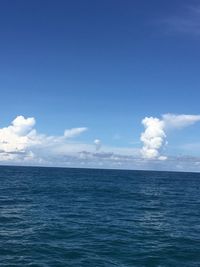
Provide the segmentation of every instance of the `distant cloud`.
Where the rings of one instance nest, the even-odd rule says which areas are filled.
[[[86,127],[66,129],[63,136],[48,136],[43,134],[39,134],[34,127],[36,122],[34,118],[26,118],[22,116],[17,116],[11,123],[8,127],[0,128],[0,161],[6,161],[11,160],[15,161],[26,160],[34,160],[32,159],[38,160],[42,154],[41,149],[45,149],[45,153],[49,153],[52,148],[57,146],[58,147],[64,145],[68,139],[75,137],[86,131],[87,129]]]
[[[184,33],[187,34],[200,35],[200,5],[196,5],[198,6],[189,6],[184,9],[184,11],[182,8],[181,14],[172,16],[165,20],[164,21],[164,22],[167,26],[169,31],[174,32]]]
[[[14,119],[9,126],[0,128],[0,163],[6,164],[29,165],[83,167],[123,168],[128,169],[175,170],[185,170],[200,171],[200,158],[188,156],[191,146],[185,147],[186,156],[165,156],[162,151],[167,141],[168,130],[173,129],[181,129],[200,121],[200,115],[186,115],[164,114],[161,118],[149,117],[144,118],[142,122],[145,128],[144,132],[141,135],[141,140],[144,144],[142,149],[130,147],[109,146],[103,145],[100,139],[91,140],[89,143],[77,142],[74,138],[89,129],[85,127],[74,128],[66,130],[63,135],[54,136],[38,133],[35,128],[36,120],[33,118],[26,118],[20,115]]]
[[[173,114],[164,114],[161,119],[153,117],[147,117],[142,120],[142,124],[144,125],[145,129],[145,131],[141,134],[141,138],[140,138],[143,143],[143,148],[141,149],[141,153],[144,158],[151,159],[155,159],[166,160],[167,158],[166,156],[160,155],[160,152],[166,143],[166,139],[167,135],[166,133],[168,129],[180,129],[191,125],[199,121],[200,121],[200,115],[187,115],[183,114],[179,115]]]
[[[119,147],[114,147],[102,146],[102,143],[100,139],[95,139],[91,144],[76,142],[73,138],[74,138],[88,130],[88,127],[79,127],[65,130],[63,135],[55,136],[51,136],[39,133],[36,131],[35,126],[36,122],[34,118],[26,118],[22,116],[17,116],[8,127],[0,128],[0,162],[7,164],[34,165],[57,166],[82,166],[82,164],[89,167],[98,166],[117,167],[129,164],[130,167],[139,155],[138,149]],[[101,153],[99,149],[103,149]],[[95,146],[95,152],[94,149],[94,144]]]
[[[66,138],[71,138],[75,137],[88,130],[88,128],[84,127],[79,127],[81,128],[77,128],[67,129],[65,130],[64,135]]]
[[[101,146],[101,140],[99,139],[95,139],[94,142],[96,150],[96,151],[100,150]]]
[[[162,116],[165,126],[165,128],[175,128],[180,129],[194,124],[199,121],[200,121],[200,115],[189,115],[181,114],[183,115],[169,114],[165,114]]]

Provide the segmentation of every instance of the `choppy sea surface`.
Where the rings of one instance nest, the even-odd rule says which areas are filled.
[[[183,173],[109,170],[75,169],[26,167],[0,167],[0,266],[28,266],[55,267],[59,266],[80,267],[108,267],[115,266],[122,267],[135,266],[184,267],[200,266],[200,174],[194,173]]]

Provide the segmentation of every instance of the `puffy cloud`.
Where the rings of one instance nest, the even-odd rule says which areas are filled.
[[[7,128],[14,130],[12,131],[16,133],[16,134],[20,136],[28,134],[32,129],[34,127],[35,123],[35,119],[31,117],[32,118],[27,118],[27,119],[22,116],[18,116],[12,121],[12,125]]]
[[[27,118],[20,116],[13,120],[9,126],[0,129],[0,161],[6,164],[29,165],[57,166],[84,167],[124,168],[131,169],[145,169],[176,170],[181,167],[183,170],[186,165],[188,170],[200,170],[200,160],[194,157],[190,159],[181,157],[173,157],[169,156],[168,158],[162,153],[162,149],[166,143],[168,129],[177,129],[189,126],[200,120],[200,115],[184,115],[165,114],[161,118],[147,117],[142,121],[145,129],[141,136],[143,144],[142,153],[142,158],[139,148],[124,147],[102,146],[100,139],[96,139],[90,143],[86,143],[78,142],[72,138],[86,131],[87,127],[75,128],[66,130],[64,135],[57,136],[51,136],[38,133],[35,128],[35,118]],[[94,144],[96,148],[94,151]]]
[[[0,162],[6,164],[29,165],[56,166],[63,166],[78,167],[82,166],[87,167],[124,168],[132,168],[130,167],[140,168],[141,159],[138,159],[139,153],[138,149],[127,147],[111,147],[107,146],[101,147],[101,139],[96,139],[90,143],[83,143],[70,139],[88,130],[86,127],[69,129],[65,131],[63,135],[57,136],[50,136],[38,133],[35,128],[35,118],[26,118],[22,116],[19,116],[13,120],[9,126],[0,129]],[[94,152],[94,146],[95,145],[96,149]],[[100,153],[100,147],[102,151]]]
[[[167,158],[166,156],[160,155],[160,152],[166,143],[167,131],[169,129],[179,129],[190,126],[191,125],[199,121],[200,121],[200,115],[187,115],[183,114],[179,115],[173,114],[166,114],[162,115],[161,119],[153,117],[147,117],[142,120],[142,124],[144,125],[145,129],[145,131],[141,134],[141,138],[139,139],[143,142],[143,146],[141,150],[141,153],[144,158],[151,159],[155,159],[166,160]]]
[[[88,128],[84,127],[79,127],[81,128],[77,128],[67,129],[65,130],[64,135],[66,138],[71,138],[75,137],[88,130]]]
[[[114,167],[121,166],[121,164],[129,164],[129,169],[137,154],[138,158],[138,149],[122,147],[114,147],[104,146],[101,154],[99,151],[101,147],[101,139],[96,139],[89,144],[77,142],[70,139],[86,131],[87,127],[75,128],[65,130],[64,134],[59,136],[50,136],[38,133],[35,128],[35,124],[36,122],[34,118],[26,118],[22,116],[19,116],[13,120],[9,126],[0,129],[0,161],[6,164],[34,165],[57,166],[73,166],[77,167],[83,165],[89,167],[97,167],[101,164],[106,167]],[[94,146],[95,145],[96,150],[94,153]]]
[[[87,130],[87,127],[78,128],[74,128],[66,130],[65,131],[63,136],[47,136],[43,134],[38,134],[34,127],[36,122],[34,118],[26,118],[22,116],[17,116],[11,123],[8,127],[0,128],[0,160],[6,161],[7,160],[13,160],[17,161],[22,159],[27,160],[25,159],[31,160],[34,158],[40,159],[40,155],[35,156],[34,151],[38,154],[42,154],[41,150],[44,149],[47,153],[51,150],[57,146],[61,146],[65,144],[65,140],[79,135]]]
[[[141,151],[143,157],[150,159],[159,157],[159,151],[160,149],[163,145],[165,141],[166,135],[164,131],[164,126],[165,126],[163,121],[157,118],[149,117],[147,117],[142,120],[142,124],[144,125],[145,129],[145,130],[141,135],[141,140],[143,143],[143,147]]]
[[[95,139],[94,142],[96,150],[96,151],[100,150],[101,146],[101,140],[99,139]]]
[[[35,124],[35,119],[33,118],[28,118],[26,119],[22,116],[17,116],[12,122],[10,126],[0,129],[0,151],[9,153],[16,152],[22,152],[30,145],[34,143],[34,137],[36,136],[36,132],[33,128]]]

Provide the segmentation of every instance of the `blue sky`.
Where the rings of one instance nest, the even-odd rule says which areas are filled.
[[[0,16],[0,88],[1,92],[0,119],[0,128],[8,127],[15,118],[20,115],[26,119],[31,117],[35,118],[36,124],[31,124],[39,135],[43,134],[47,137],[61,137],[65,129],[86,127],[87,129],[69,140],[62,141],[67,146],[66,151],[50,153],[47,145],[40,147],[32,144],[14,151],[6,148],[4,144],[10,142],[10,148],[15,140],[14,148],[18,139],[14,138],[8,139],[9,133],[0,134],[0,148],[2,156],[2,163],[57,165],[61,166],[75,166],[98,167],[97,161],[100,167],[141,168],[170,169],[184,169],[198,170],[200,140],[200,122],[198,123],[200,91],[200,77],[199,73],[200,65],[200,6],[197,1],[109,1],[27,1],[23,0],[15,1],[1,1]],[[198,115],[194,118],[186,117],[187,122],[180,130],[178,126],[168,131],[164,125],[163,131],[166,136],[158,148],[159,156],[155,155],[151,158],[145,158],[139,152],[145,144],[140,139],[145,129],[141,122],[146,117],[152,117],[162,120],[162,115],[167,113],[179,115]],[[102,157],[105,153],[120,156],[118,149],[129,149],[125,154],[129,157],[128,164],[119,160],[116,166]],[[77,155],[69,156],[69,146],[73,150],[73,145],[80,145],[80,151],[76,150]],[[34,159],[26,163],[24,159],[25,152],[34,154]],[[101,148],[96,152],[94,142],[97,139],[101,141]],[[82,163],[82,152],[90,153]],[[44,160],[41,154],[45,152],[50,156]],[[60,161],[61,154],[66,156],[66,161]],[[185,158],[190,158],[190,167],[185,162]],[[164,155],[165,159],[159,160],[160,155]],[[9,157],[19,153],[20,157]],[[93,157],[99,157],[95,162]]]

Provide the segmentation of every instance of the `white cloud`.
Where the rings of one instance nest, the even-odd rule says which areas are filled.
[[[100,150],[101,146],[101,140],[99,139],[95,139],[94,142],[96,150],[96,151]]]
[[[79,127],[81,128],[77,128],[67,129],[65,130],[64,135],[66,138],[71,138],[75,137],[88,130],[88,128],[84,127]]]
[[[38,133],[35,128],[35,118],[25,118],[22,116],[18,116],[9,126],[0,129],[0,161],[6,164],[35,165],[58,166],[78,166],[82,164],[88,167],[97,167],[101,165],[107,167],[119,167],[123,162],[124,166],[128,163],[130,167],[139,155],[138,149],[131,148],[102,146],[101,139],[96,139],[88,144],[75,141],[71,139],[86,131],[86,127],[75,128],[66,130],[63,135],[57,136],[50,136]],[[99,153],[100,147],[102,151]],[[94,151],[94,144],[96,149]]]
[[[179,129],[190,126],[191,125],[199,121],[200,121],[200,115],[187,115],[183,114],[179,115],[173,114],[164,114],[161,119],[153,117],[147,117],[142,120],[142,124],[144,125],[145,129],[145,131],[141,134],[141,138],[140,139],[143,143],[143,148],[141,149],[141,153],[144,158],[151,159],[156,159],[165,160],[168,158],[165,156],[159,154],[166,143],[166,141],[167,133],[168,129]]]
[[[75,128],[66,130],[64,135],[56,136],[50,136],[38,133],[35,128],[35,118],[26,118],[19,116],[8,126],[0,129],[0,162],[4,164],[31,165],[53,166],[88,167],[118,168],[137,169],[176,170],[180,165],[183,170],[186,168],[189,170],[200,170],[200,159],[197,157],[182,156],[176,157],[167,156],[163,155],[162,150],[166,143],[168,129],[178,129],[189,126],[200,120],[200,115],[183,115],[165,114],[160,118],[146,117],[143,121],[145,130],[140,137],[143,143],[142,154],[141,158],[140,149],[132,147],[116,147],[103,145],[100,139],[91,140],[91,143],[78,142],[71,138],[86,131],[87,127]]]
[[[162,117],[163,120],[165,125],[165,128],[178,128],[180,129],[194,124],[199,121],[200,121],[200,115],[187,115],[183,114],[179,115],[171,114],[164,114]]]
[[[18,116],[13,120],[12,124],[13,125],[8,127],[14,131],[12,132],[14,132],[18,135],[25,135],[29,133],[27,132],[30,132],[35,124],[35,119],[33,118],[28,118],[26,119],[22,116]]]
[[[141,151],[143,157],[148,159],[157,158],[159,157],[159,151],[160,149],[163,145],[165,141],[166,135],[164,131],[164,126],[165,126],[163,121],[157,118],[149,117],[147,117],[142,120],[142,124],[144,125],[145,129],[145,130],[141,135],[141,140],[143,143],[143,147]]]
[[[0,129],[0,151],[9,153],[16,152],[23,152],[28,146],[32,144],[36,141],[35,136],[36,136],[36,132],[33,128],[35,124],[35,119],[33,118],[28,118],[26,119],[22,116],[17,116],[12,122],[10,126]]]
[[[45,150],[44,154],[47,153],[47,154],[51,151],[56,150],[55,147],[61,147],[66,144],[66,140],[73,137],[77,136],[86,131],[87,129],[86,127],[76,128],[69,129],[65,131],[63,136],[47,136],[43,134],[38,134],[34,127],[36,122],[34,118],[26,118],[22,116],[17,116],[11,123],[8,127],[0,128],[0,161],[15,160],[15,161],[22,160],[32,160],[35,158],[41,160],[39,155],[43,154],[42,150]],[[35,150],[38,153],[35,157]]]

